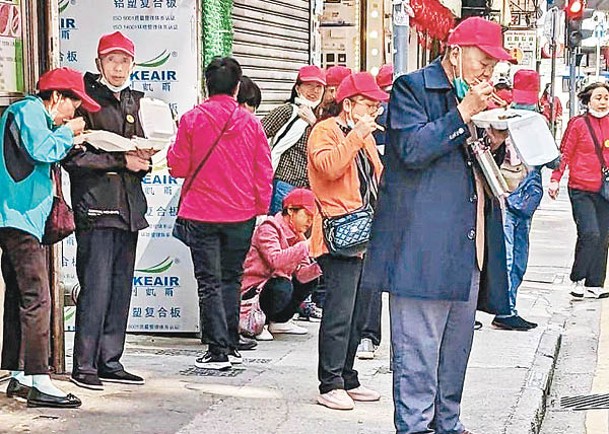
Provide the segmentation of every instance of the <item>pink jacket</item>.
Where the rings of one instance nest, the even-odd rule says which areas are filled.
[[[259,120],[246,110],[238,106],[234,98],[226,95],[216,95],[186,113],[181,117],[175,142],[169,148],[167,158],[170,174],[177,178],[186,178],[185,184],[208,152],[227,122],[229,126],[182,200],[178,215],[186,219],[211,223],[247,221],[257,215],[265,215],[268,211],[272,190],[272,170],[269,144]]]
[[[306,265],[309,261],[309,250],[304,238],[295,233],[285,221],[282,215],[278,212],[275,216],[269,217],[260,224],[254,233],[251,246],[244,264],[244,272],[242,282],[242,292],[252,287],[258,287],[274,277],[284,277],[290,279],[300,265]]]

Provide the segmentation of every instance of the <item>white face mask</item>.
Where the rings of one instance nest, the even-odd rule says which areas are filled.
[[[301,97],[296,97],[295,100],[295,104],[299,105],[303,105],[313,109],[317,108],[322,101],[322,98],[319,98],[319,99],[315,101],[311,101],[305,98]]]
[[[123,90],[131,86],[131,79],[129,78],[120,86],[115,86],[109,83],[102,74],[100,77],[100,83],[104,85],[114,93],[119,93]]]
[[[605,110],[601,112],[589,108],[588,111],[589,114],[594,117],[599,119],[604,117],[608,115],[609,113],[609,109]]]
[[[345,115],[346,123],[348,128],[353,129],[355,128],[355,121],[354,121],[352,116],[351,111],[347,112],[345,110]]]
[[[58,109],[59,105],[62,101],[63,97],[60,95],[58,100],[54,107],[50,107],[47,109],[50,116],[53,120],[53,122],[55,122],[55,118],[58,114],[59,113]]]

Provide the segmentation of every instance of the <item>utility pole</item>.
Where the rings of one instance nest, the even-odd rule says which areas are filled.
[[[412,11],[409,4],[410,0],[392,0],[393,6],[393,15],[392,19],[393,29],[393,38],[394,54],[393,58],[394,72],[394,79],[408,72],[409,27],[410,16]]]
[[[551,59],[551,70],[550,93],[550,129],[554,138],[556,135],[556,125],[554,113],[555,113],[555,86],[556,68],[557,46],[557,30],[559,11],[557,7],[553,7],[549,12],[551,13],[551,33],[550,37]]]

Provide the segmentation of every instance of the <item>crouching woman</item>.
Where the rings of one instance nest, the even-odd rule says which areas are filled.
[[[314,194],[309,190],[299,188],[292,191],[284,198],[282,212],[266,219],[258,227],[253,235],[252,244],[245,261],[242,285],[242,297],[245,301],[260,292],[260,304],[269,324],[260,336],[258,340],[272,340],[274,334],[306,334],[307,330],[294,324],[291,320],[301,302],[310,294],[317,284],[317,278],[322,274],[319,266],[310,259],[310,242],[305,235],[311,227],[316,207]]]

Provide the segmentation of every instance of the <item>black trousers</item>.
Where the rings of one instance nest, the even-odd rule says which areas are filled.
[[[285,323],[291,319],[296,312],[299,306],[312,292],[317,285],[317,279],[306,284],[299,283],[295,278],[289,279],[281,277],[277,277],[269,280],[264,286],[260,294],[260,305],[269,322]]]
[[[382,302],[382,291],[379,289],[371,291],[368,306],[365,313],[365,320],[362,332],[362,339],[366,338],[371,340],[375,346],[379,346],[381,341]]]
[[[24,370],[26,375],[47,374],[49,366],[50,321],[51,305],[46,250],[34,236],[23,231],[11,228],[0,228],[0,246],[2,250],[1,267],[5,288],[3,327],[3,341],[1,363],[1,368],[5,370]]]
[[[239,333],[240,289],[244,260],[249,249],[256,219],[251,219],[245,222],[235,223],[208,223],[188,221],[188,237],[198,288],[202,341],[209,345],[209,351],[215,354],[225,354],[238,347]]]
[[[607,260],[609,244],[609,203],[598,194],[569,188],[569,195],[572,205],[572,211],[577,229],[577,240],[575,250],[575,257],[570,278],[573,282],[584,280],[585,287],[602,287],[604,284],[607,266]]]
[[[117,229],[107,228],[76,232],[77,245],[76,269],[80,287],[77,303],[76,316],[76,330],[74,344],[74,353],[73,374],[97,374],[118,372],[125,369],[120,361],[124,348],[132,289],[138,233]]]
[[[359,285],[363,262],[361,258],[342,258],[324,254],[318,261],[324,273],[326,285],[326,295],[319,335],[319,353],[318,376],[320,383],[319,389],[322,394],[335,389],[342,389],[349,390],[359,387],[358,373],[353,368],[354,360],[359,343],[364,320],[366,301],[366,294],[360,290]]]

